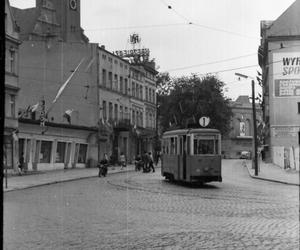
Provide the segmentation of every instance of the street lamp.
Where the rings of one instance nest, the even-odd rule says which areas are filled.
[[[257,134],[256,119],[256,115],[255,98],[255,85],[254,78],[243,74],[237,73],[234,74],[236,75],[243,78],[248,79],[248,78],[251,79],[252,87],[252,103],[253,121],[254,139],[254,160],[255,176],[259,175],[258,174],[258,164],[257,147]]]

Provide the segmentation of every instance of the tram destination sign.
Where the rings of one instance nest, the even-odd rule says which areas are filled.
[[[207,127],[208,126],[210,122],[210,118],[208,117],[204,116],[200,118],[199,121],[200,126],[205,127]]]

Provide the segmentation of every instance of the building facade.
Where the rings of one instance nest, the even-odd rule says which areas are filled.
[[[19,82],[19,47],[20,43],[19,36],[19,28],[16,23],[8,0],[5,0],[5,30],[6,34],[5,41],[5,53],[6,57],[5,66],[5,113],[3,150],[4,148],[4,163],[6,168],[11,169],[17,170],[18,156],[17,152],[18,148],[18,141],[17,137],[18,125],[18,110]]]
[[[266,127],[265,132],[265,144],[266,160],[274,163],[284,168],[288,168],[299,169],[300,119],[300,25],[299,21],[300,17],[300,1],[297,0],[279,17],[274,21],[261,21],[261,44],[258,51],[259,63],[262,69],[263,99],[263,116]]]
[[[14,15],[20,27],[22,42],[20,49],[20,66],[19,81],[20,85],[19,102],[19,131],[18,135],[19,147],[18,152],[19,156],[23,154],[25,161],[25,169],[30,170],[46,170],[81,167],[96,166],[98,159],[98,123],[97,82],[97,44],[89,43],[80,26],[80,0],[75,1],[77,5],[70,5],[71,1],[37,0],[36,7],[24,10],[13,8]]]
[[[120,153],[124,154],[128,162],[132,162],[137,154],[140,154],[145,151],[153,151],[153,138],[155,135],[156,104],[155,93],[156,87],[155,82],[157,73],[155,69],[155,65],[147,66],[145,62],[140,65],[136,65],[106,50],[104,46],[99,47],[98,67],[99,97],[100,120],[99,127],[100,155],[107,153],[115,163],[119,162]]]
[[[250,103],[248,96],[239,96],[236,100],[230,104],[233,115],[231,122],[231,130],[228,135],[223,138],[222,144],[222,148],[223,152],[222,153],[225,158],[240,158],[241,152],[246,151],[250,152],[253,157],[253,124],[254,126],[253,120],[253,116],[252,103]],[[256,114],[257,124],[262,118],[262,111],[260,106],[256,103]]]

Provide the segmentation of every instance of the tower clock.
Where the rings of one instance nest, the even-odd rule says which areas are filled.
[[[69,0],[69,6],[71,10],[76,10],[77,8],[77,0]]]

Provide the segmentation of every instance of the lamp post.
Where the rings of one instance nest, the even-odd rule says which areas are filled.
[[[243,78],[248,79],[248,78],[251,79],[252,89],[252,105],[253,119],[253,123],[254,141],[254,160],[255,176],[259,175],[258,174],[258,163],[257,146],[257,132],[256,119],[256,115],[255,98],[255,85],[254,78],[251,77],[243,74],[237,73],[234,74],[236,75]]]

